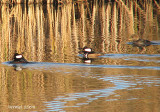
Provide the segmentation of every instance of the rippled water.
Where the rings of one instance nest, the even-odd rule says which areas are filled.
[[[84,4],[86,3],[65,4],[54,8],[52,5],[43,5],[28,6],[18,5],[12,6],[2,5],[0,9],[2,16],[0,19],[1,28],[0,35],[2,37],[0,41],[1,60],[0,69],[0,110],[7,112],[29,111],[34,112],[48,111],[65,112],[131,112],[160,112],[160,53],[160,32],[159,11],[155,8],[155,4],[148,2],[143,4],[130,1],[129,4],[124,4],[118,0],[117,2],[95,3]],[[142,48],[134,47],[130,41],[130,36],[135,33],[142,37],[156,43]],[[104,55],[98,57],[85,60],[80,52],[84,46],[88,46],[97,52],[103,53]],[[13,58],[14,52],[23,53],[23,56],[31,63],[23,64],[11,64],[10,62]]]
[[[11,61],[2,63],[3,64],[10,66],[17,67],[21,67],[23,69],[32,69],[53,70],[53,67],[64,67],[65,69],[65,66],[74,67],[80,67],[101,68],[117,68],[140,69],[147,69],[156,70],[160,70],[160,65],[159,67],[160,60],[159,62],[160,55],[158,54],[124,54],[105,54],[99,57],[94,59],[89,59],[87,60],[91,60],[89,64],[81,63],[60,63],[42,62],[32,62],[25,64],[10,64],[10,62]],[[118,59],[124,61],[121,63],[118,64],[120,65],[115,64],[111,65],[111,64],[104,63],[108,58],[113,59]],[[83,59],[80,54],[79,56],[80,60],[84,60]],[[139,64],[143,62],[143,65],[141,65]],[[146,65],[148,64],[149,66]],[[92,64],[93,62],[94,64]],[[94,62],[95,60],[95,63]],[[145,63],[147,64],[144,64]]]
[[[11,64],[7,62],[2,63],[4,68],[10,71],[13,71],[13,67],[20,67],[24,70],[18,72],[24,77],[28,77],[23,80],[29,80],[28,78],[30,77],[31,82],[34,82],[34,75],[36,73],[35,77],[40,77],[39,81],[34,83],[40,83],[40,89],[35,89],[39,85],[29,84],[28,86],[33,88],[32,92],[38,94],[39,94],[40,99],[35,100],[35,97],[31,95],[31,100],[38,102],[43,106],[42,111],[87,111],[89,108],[89,111],[105,111],[107,110],[116,111],[116,109],[111,109],[113,106],[121,110],[118,111],[129,111],[128,108],[137,108],[136,111],[140,111],[142,108],[138,108],[137,104],[145,107],[152,110],[152,108],[148,107],[148,103],[153,103],[150,105],[157,105],[159,101],[159,97],[160,75],[159,69],[160,71],[159,61],[160,55],[158,54],[153,55],[141,54],[106,54],[96,60],[103,61],[109,58],[118,59],[124,60],[121,62],[128,61],[150,63],[154,63],[154,66],[150,66],[146,65],[141,66],[137,64],[127,65],[122,63],[118,65],[116,64],[111,65],[106,63],[101,64],[101,63],[88,64],[82,63],[62,63],[40,62],[32,62],[28,64]],[[38,105],[32,104],[28,104],[33,108],[37,108],[39,109]],[[7,66],[11,66],[11,70],[9,70]],[[40,94],[36,92],[39,92],[36,90],[39,90]],[[61,79],[55,79],[59,77]],[[26,82],[23,82],[26,86]],[[147,103],[141,103],[145,101]],[[16,74],[12,75],[15,77]],[[43,99],[41,102],[41,97]],[[31,75],[29,77],[27,75]],[[111,106],[111,108],[108,107]]]

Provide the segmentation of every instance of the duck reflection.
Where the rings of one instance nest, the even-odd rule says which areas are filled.
[[[93,63],[91,62],[95,59],[87,58],[82,58],[82,62],[88,64]]]
[[[13,65],[15,71],[22,71],[24,68],[22,66],[18,65]]]

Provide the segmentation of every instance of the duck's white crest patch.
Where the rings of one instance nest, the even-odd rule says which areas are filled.
[[[23,55],[17,55],[16,58],[18,58],[18,59],[23,57],[21,56]]]
[[[89,52],[93,51],[90,49],[92,48],[87,48],[85,49],[84,50],[84,51]]]

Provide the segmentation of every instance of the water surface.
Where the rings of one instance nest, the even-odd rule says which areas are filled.
[[[129,111],[138,112],[160,112],[160,52],[160,18],[156,3],[148,2],[134,2],[130,1],[125,3],[117,1],[118,2],[94,3],[82,3],[66,4],[56,7],[52,5],[14,5],[16,6],[1,5],[0,10],[1,14],[0,19],[0,49],[1,53],[0,60],[0,110],[7,112],[29,111],[38,112],[42,111],[79,112],[131,112]],[[142,48],[134,47],[129,43],[131,34],[138,34],[141,38],[150,40],[156,44]],[[88,63],[84,63],[82,56],[79,52],[85,46],[91,47],[94,51],[104,53],[104,55],[94,59],[89,59]],[[10,64],[9,61],[11,61],[15,52],[22,53],[27,60],[31,62],[27,64]]]

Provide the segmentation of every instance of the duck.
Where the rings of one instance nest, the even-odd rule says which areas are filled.
[[[93,49],[85,46],[82,50],[83,54],[83,58],[88,58],[86,59],[91,58],[99,58],[97,57],[104,55],[101,53],[97,53],[92,50]]]
[[[139,37],[138,35],[134,34],[132,36],[131,34],[132,45],[134,46],[141,47],[139,48],[149,46],[153,43],[151,41],[140,38]]]
[[[15,53],[13,57],[13,59],[12,63],[16,63],[14,64],[19,63],[29,63],[23,56],[22,54]]]

